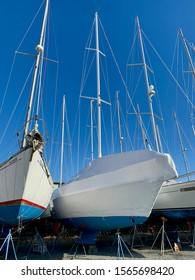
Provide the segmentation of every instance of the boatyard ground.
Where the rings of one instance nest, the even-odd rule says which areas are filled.
[[[52,252],[41,254],[41,252],[35,252],[32,250],[29,254],[29,246],[27,245],[18,247],[17,254],[17,259],[20,260],[69,260],[73,259],[84,260],[112,260],[123,259],[123,257],[118,257],[117,252],[117,246],[112,250],[112,243],[110,247],[104,247],[98,248],[98,252],[84,254],[84,251],[80,247],[76,255],[74,255],[75,251],[69,253],[71,247],[61,241],[61,245],[56,247],[54,252]],[[190,245],[183,245],[181,251],[175,252],[167,248],[164,252],[165,253],[161,252],[160,248],[154,248],[151,251],[151,247],[134,248],[130,250],[134,258],[131,257],[128,252],[124,248],[124,260],[130,259],[141,260],[195,260],[195,249]],[[15,259],[13,252],[9,252],[8,259],[12,260]],[[4,261],[4,257],[5,256],[1,255],[0,259]],[[12,251],[12,248],[9,250]]]
[[[42,236],[36,228],[31,231],[26,231],[12,235],[13,239],[14,248],[13,248],[11,240],[9,244],[9,250],[7,259],[15,259],[14,249],[15,250],[18,261],[19,260],[69,260],[73,259],[84,260],[115,260],[119,259],[152,260],[195,260],[195,248],[194,243],[195,239],[194,230],[189,230],[185,225],[177,231],[178,235],[176,239],[180,242],[173,242],[173,236],[175,236],[175,232],[164,232],[162,227],[152,231],[148,231],[148,228],[140,226],[139,227],[127,229],[119,234],[113,231],[114,232],[101,233],[97,241],[96,245],[84,245],[79,238],[78,232],[74,230],[68,231],[63,229],[57,236],[53,235]],[[5,248],[1,252],[0,260],[5,259]],[[0,247],[5,239],[6,238],[1,238]]]

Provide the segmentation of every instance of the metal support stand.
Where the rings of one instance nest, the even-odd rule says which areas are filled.
[[[62,226],[60,231],[55,233],[55,236],[54,234],[53,239],[51,243],[51,247],[50,252],[53,253],[55,249],[56,245],[60,245],[58,246],[62,248],[61,241],[60,241],[63,235],[65,230],[64,227],[65,226]]]
[[[37,229],[38,228],[35,228],[36,232],[36,233],[33,239],[28,253],[26,257],[25,258],[25,259],[29,259],[28,258],[32,249],[34,253],[40,253],[43,258],[43,255],[48,255],[51,260],[51,257],[43,239],[39,233]]]
[[[16,261],[17,259],[16,252],[12,236],[11,232],[11,228],[9,231],[9,232],[2,245],[0,248],[0,252],[3,248],[5,244],[6,248],[5,260],[7,260],[9,248],[9,244],[11,240],[11,243],[13,250]]]
[[[136,224],[132,229],[130,233],[130,242],[131,248],[135,247],[136,246],[140,246],[144,247],[144,245],[140,236],[137,229],[137,228]],[[135,237],[137,236],[140,242],[141,243],[136,245],[134,244],[135,240]]]
[[[70,253],[75,246],[76,246],[76,250],[73,256],[74,257],[76,256],[78,249],[79,245],[82,245],[83,250],[85,255],[87,255],[86,248],[85,250],[85,245],[89,246],[94,245],[96,244],[98,231],[96,230],[87,230],[80,232],[80,235],[78,239],[76,240],[71,249],[69,252],[70,255]]]
[[[75,253],[74,251],[73,258],[75,258],[76,257],[78,250],[79,245],[82,245],[83,250],[85,255],[87,255],[84,244],[83,243],[81,238],[79,236],[78,240],[75,241],[70,250],[68,254],[71,255],[71,252],[76,245]]]
[[[157,240],[161,233],[161,252],[163,255],[164,257],[165,247],[165,237],[166,239],[167,240],[172,251],[174,252],[173,248],[169,239],[165,230],[165,224],[166,220],[161,221],[163,222],[162,226],[159,231],[152,245],[151,250],[152,250]]]
[[[120,234],[119,230],[117,230],[116,235],[116,237],[113,243],[112,248],[113,248],[115,243],[117,242],[117,259],[122,259],[126,258],[124,256],[124,252],[123,247],[124,247],[132,258],[134,258],[133,254],[131,252],[124,241],[121,236],[121,232]]]
[[[53,253],[55,250],[56,245],[57,245],[62,248],[60,240],[60,236],[55,236],[52,241],[51,246],[50,253]]]
[[[193,226],[192,235],[192,249],[195,249],[195,222],[193,222]]]

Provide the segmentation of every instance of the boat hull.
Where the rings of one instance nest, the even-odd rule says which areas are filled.
[[[69,225],[71,224],[80,229],[111,230],[111,229],[128,227],[137,224],[143,223],[149,216],[155,200],[163,182],[168,179],[175,177],[176,175],[175,167],[169,155],[161,154],[151,151],[132,151],[124,153],[101,158],[94,161],[81,172],[75,180],[58,188],[52,195],[51,206],[51,212],[53,217],[61,220]]]
[[[163,216],[169,219],[184,220],[195,220],[195,180],[191,180],[193,181],[179,182],[170,182],[163,185],[155,203],[154,208],[152,212],[153,215],[158,216]]]
[[[39,217],[46,209],[49,203],[51,197],[52,191],[52,187],[49,178],[49,174],[39,150],[35,150],[31,147],[27,147],[29,148],[24,149],[19,153],[11,158],[0,166],[0,223],[7,224],[17,224],[35,219]]]

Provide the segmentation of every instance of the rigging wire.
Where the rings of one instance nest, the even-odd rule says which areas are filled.
[[[0,110],[0,114],[1,114],[4,104],[7,94],[8,89],[10,82],[11,78],[15,63],[16,58],[16,54],[15,52],[14,56],[10,72],[6,86],[5,90],[1,104]]]
[[[16,51],[17,52],[20,48],[24,41],[32,26],[39,13],[45,2],[44,0],[43,1],[40,7],[35,15],[28,28],[21,41]]]
[[[137,113],[136,109],[135,108],[132,100],[128,89],[122,74],[117,61],[113,51],[110,44],[104,29],[102,24],[100,20],[100,23],[105,37],[110,50],[115,63],[120,76],[122,82],[125,88],[129,99],[132,107],[135,113]]]
[[[178,86],[178,87],[182,93],[183,95],[192,107],[194,110],[195,108],[195,106],[191,101],[186,93],[177,80],[168,67],[157,51],[146,35],[144,32],[144,35],[148,41],[150,45],[162,63],[165,68],[168,72],[174,81]]]
[[[8,121],[4,130],[4,131],[1,136],[0,140],[0,144],[1,144],[3,140],[8,128],[14,114],[18,104],[23,93],[27,83],[31,74],[33,70],[33,66],[32,66],[30,71],[27,77],[23,87],[21,91],[17,101],[12,112]]]

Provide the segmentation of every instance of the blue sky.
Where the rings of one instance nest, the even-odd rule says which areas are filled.
[[[145,96],[144,78],[138,90],[134,91],[133,87],[137,85],[140,69],[134,71],[134,76],[130,79],[130,72],[126,65],[131,62],[139,63],[141,58],[139,52],[138,42],[133,53],[134,58],[130,53],[134,36],[135,24],[135,16],[139,17],[141,27],[144,32],[144,43],[147,48],[147,63],[153,70],[155,74],[155,80],[151,77],[151,83],[155,83],[156,96],[153,102],[155,114],[163,116],[164,123],[159,122],[159,128],[162,134],[163,151],[170,152],[177,166],[179,173],[184,173],[184,166],[178,138],[173,118],[173,110],[175,110],[181,127],[183,143],[187,150],[186,154],[190,171],[194,171],[194,137],[190,121],[190,110],[185,98],[157,56],[147,39],[148,38],[170,70],[173,64],[173,76],[178,77],[180,85],[184,88],[182,69],[189,70],[187,60],[182,49],[181,40],[177,41],[178,28],[181,28],[189,42],[193,42],[195,38],[194,28],[195,24],[194,12],[195,4],[193,0],[185,1],[125,0],[115,1],[77,0],[51,0],[49,27],[50,25],[48,54],[49,58],[58,60],[60,64],[54,63],[48,63],[48,69],[45,75],[43,103],[43,115],[39,116],[44,118],[48,128],[48,135],[49,141],[46,145],[46,158],[50,162],[51,172],[55,180],[59,179],[60,124],[62,100],[62,95],[66,95],[67,110],[70,133],[66,132],[65,147],[65,174],[73,174],[78,168],[77,164],[78,146],[77,142],[78,120],[77,116],[80,91],[84,52],[88,36],[91,29],[95,13],[97,11],[114,54],[124,78],[127,82],[135,107],[139,103],[140,111],[147,112],[147,100]],[[9,148],[18,143],[12,137],[22,127],[26,110],[26,102],[30,85],[29,81],[19,102],[18,106],[8,127],[9,119],[33,62],[33,58],[16,55],[13,69],[8,88],[6,89],[16,50],[29,53],[35,53],[34,49],[39,39],[40,26],[42,19],[43,7],[40,11],[28,33],[25,35],[36,13],[42,4],[43,0],[21,0],[15,1],[0,1],[0,29],[1,33],[0,56],[0,93],[2,109],[1,114],[1,144],[0,154],[3,160]],[[102,80],[102,97],[112,102],[113,121],[114,133],[111,140],[111,128],[106,128],[107,136],[103,133],[103,155],[112,152],[119,152],[115,97],[116,90],[120,91],[119,95],[122,114],[121,119],[124,138],[124,150],[132,148],[143,148],[140,132],[132,115],[126,116],[127,111],[132,111],[127,100],[125,89],[117,72],[116,68],[105,39],[104,45],[109,75],[109,84],[110,90],[109,94],[105,92],[105,87]],[[85,158],[90,157],[89,130],[86,126],[89,122],[89,101],[81,99],[81,118],[84,124],[81,128],[79,167],[88,162]],[[95,74],[93,70],[85,89],[82,94],[95,96],[96,92]],[[110,107],[103,104],[103,131],[106,125],[110,126]],[[186,93],[188,84],[190,89],[188,93],[191,98],[193,92],[191,75],[186,74]],[[71,142],[72,152],[73,171],[66,171],[71,165],[67,148]],[[151,146],[153,144],[150,125],[147,117],[143,116],[151,141]],[[56,75],[58,69],[57,91],[56,88]],[[131,140],[131,144],[127,143],[129,133]],[[175,54],[176,45],[179,55]],[[128,134],[125,127],[125,122],[128,127]],[[96,150],[96,141],[94,141],[94,150]],[[95,47],[94,42],[91,47]],[[4,136],[5,127],[7,129]]]

